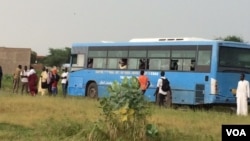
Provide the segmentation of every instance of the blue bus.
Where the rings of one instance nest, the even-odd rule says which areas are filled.
[[[125,42],[106,42],[84,43],[73,43],[71,50],[71,56],[68,91],[68,95],[75,96],[102,97],[108,95],[107,87],[115,80],[119,82],[125,77],[140,76],[140,70],[145,70],[145,74],[149,77],[151,84],[149,88],[145,93],[145,97],[151,101],[155,101],[154,93],[156,88],[157,81],[160,76],[160,71],[164,70],[167,78],[169,79],[172,90],[172,103],[180,105],[199,105],[222,104],[236,104],[235,91],[240,77],[240,73],[245,73],[247,80],[250,80],[250,44],[217,40],[211,40],[199,38],[152,38],[148,39],[135,39]],[[121,67],[121,64],[126,65],[125,67]]]

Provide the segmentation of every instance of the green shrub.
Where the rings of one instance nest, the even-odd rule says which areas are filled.
[[[104,121],[106,125],[106,131],[111,141],[112,140],[125,139],[142,140],[146,137],[145,134],[147,122],[146,118],[150,115],[149,103],[141,92],[139,88],[139,84],[137,78],[133,77],[129,78],[125,77],[122,81],[121,84],[116,81],[113,82],[108,88],[109,93],[109,97],[104,97],[106,98],[101,99],[100,104],[103,111]]]
[[[13,80],[13,76],[9,74],[5,74],[4,76],[3,74],[2,83],[2,89],[6,91],[11,91],[12,90]]]

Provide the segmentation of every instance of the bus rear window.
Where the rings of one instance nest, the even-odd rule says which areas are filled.
[[[219,53],[219,66],[223,67],[244,68],[250,68],[250,61],[249,57],[250,51],[249,49],[239,48],[225,47],[221,47]]]

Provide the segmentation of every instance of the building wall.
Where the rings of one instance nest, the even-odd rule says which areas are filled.
[[[23,66],[27,65],[28,67],[29,68],[31,60],[30,61],[31,55],[31,49],[29,48],[12,48],[0,47],[0,65],[2,66],[3,74],[13,74],[15,70],[19,64]]]

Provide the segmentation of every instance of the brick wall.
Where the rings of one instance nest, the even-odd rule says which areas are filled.
[[[30,63],[31,53],[31,49],[29,48],[12,48],[0,47],[0,65],[2,66],[3,74],[13,74],[15,70],[19,64],[23,66],[27,65],[29,69]]]

